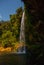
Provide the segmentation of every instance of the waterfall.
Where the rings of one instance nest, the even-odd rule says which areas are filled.
[[[21,23],[20,32],[20,42],[25,43],[25,31],[24,33],[25,29],[25,27],[24,23],[25,25],[24,20],[25,16],[25,12],[23,12]]]
[[[24,20],[25,16],[25,12],[24,11],[22,17],[21,22],[20,33],[20,44],[22,44],[23,42],[24,46],[21,46],[18,50],[19,53],[25,53],[26,52],[25,47],[25,21]]]

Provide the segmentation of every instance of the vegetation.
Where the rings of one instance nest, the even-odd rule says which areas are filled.
[[[0,21],[0,46],[3,46],[4,48],[9,47],[14,47],[15,44],[17,44],[15,43],[19,41],[20,28],[21,19],[23,10],[22,11],[22,7],[21,7],[16,10],[16,14],[10,14],[10,20],[8,21]]]
[[[40,0],[40,4],[38,0],[32,0],[34,1],[30,0],[31,1],[27,0],[21,0],[24,2],[25,8],[25,14],[26,12],[25,17],[25,34],[26,44],[28,48],[27,52],[29,52],[28,55],[29,53],[28,57],[29,56],[28,58],[30,58],[29,61],[30,65],[36,65],[43,64],[44,65],[43,63],[44,61],[43,62],[44,48],[44,5],[43,0]],[[18,8],[16,11],[16,14],[10,14],[10,21],[1,21],[0,24],[0,46],[7,47],[14,47],[15,45],[15,50],[17,50],[16,46],[17,47],[21,46],[19,45],[17,45],[19,41],[20,25],[22,16],[22,12],[23,12],[22,8]]]

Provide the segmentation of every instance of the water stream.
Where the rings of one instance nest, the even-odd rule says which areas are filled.
[[[21,21],[20,33],[20,45],[21,43],[25,44],[25,20],[24,22],[25,16],[25,12],[24,10]],[[26,46],[23,46],[19,48],[18,51],[20,53],[25,53],[26,52],[25,47]]]
[[[24,11],[22,17],[21,22],[20,33],[20,42],[25,43],[25,25],[24,20],[25,16],[25,12]]]

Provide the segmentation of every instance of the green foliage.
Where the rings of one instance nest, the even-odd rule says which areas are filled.
[[[22,15],[22,11],[23,11],[21,7],[16,10],[16,14],[10,14],[10,21],[4,21],[2,22],[1,20],[0,25],[0,45],[1,43],[3,47],[14,46],[14,44],[18,41],[19,41],[20,28],[21,19]]]

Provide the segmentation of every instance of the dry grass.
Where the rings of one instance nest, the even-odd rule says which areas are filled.
[[[11,49],[13,48],[9,47],[5,48],[1,47],[0,48],[0,52],[11,52]]]
[[[13,52],[11,51],[17,52],[17,48],[18,50],[20,46],[21,47],[25,45],[24,43],[16,43],[14,47],[10,47],[4,48],[5,47],[0,47],[0,52]]]
[[[17,49],[20,47],[24,46],[26,44],[22,43],[17,43],[15,46],[16,50]]]

